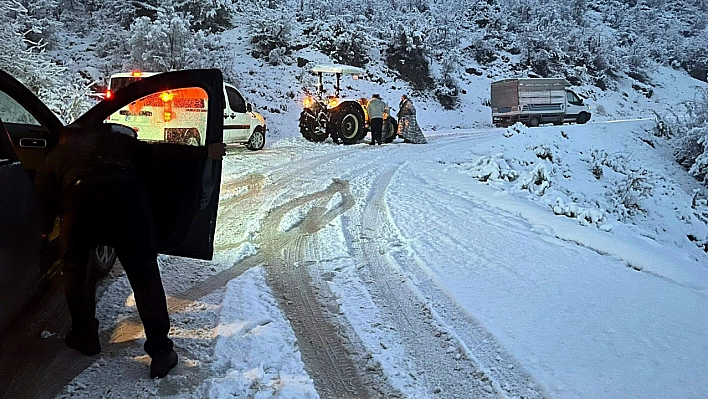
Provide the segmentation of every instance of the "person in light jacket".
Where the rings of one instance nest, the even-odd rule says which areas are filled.
[[[382,145],[382,129],[384,120],[383,117],[388,105],[381,100],[379,94],[372,94],[372,100],[367,103],[367,112],[369,116],[369,123],[371,134],[371,138],[370,145],[377,144]]]
[[[402,95],[397,116],[398,118],[398,136],[402,137],[406,143],[421,144],[426,144],[427,141],[420,128],[416,120],[416,110],[408,96],[404,94]]]

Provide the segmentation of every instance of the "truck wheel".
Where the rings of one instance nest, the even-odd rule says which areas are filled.
[[[396,137],[397,130],[398,126],[395,118],[388,117],[385,124],[386,128],[382,133],[382,138],[384,143],[389,143],[393,142]]]
[[[363,137],[365,133],[364,130],[363,115],[351,106],[346,106],[334,116],[334,120],[338,135],[344,144],[354,144]]]
[[[260,150],[264,147],[265,143],[265,135],[261,127],[257,126],[245,146],[250,150],[257,151],[255,150]]]
[[[581,112],[578,116],[577,119],[577,123],[580,124],[585,124],[590,118],[590,116],[586,113],[585,112]]]
[[[530,128],[531,127],[536,127],[540,125],[540,118],[536,116],[532,116],[529,120],[528,124]]]

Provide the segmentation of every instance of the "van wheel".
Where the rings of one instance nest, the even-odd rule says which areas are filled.
[[[530,118],[528,123],[529,127],[538,127],[540,124],[540,118],[535,116],[534,116]]]
[[[265,135],[261,127],[257,127],[254,131],[245,146],[250,150],[257,151],[255,150],[260,150],[264,147],[265,141]]]
[[[580,124],[585,124],[590,118],[590,117],[587,113],[583,112],[582,112],[578,115],[577,119],[577,123]]]

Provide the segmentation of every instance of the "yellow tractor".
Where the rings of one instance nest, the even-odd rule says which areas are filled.
[[[366,111],[367,99],[352,99],[340,98],[340,83],[342,75],[352,75],[354,80],[364,73],[363,69],[356,67],[344,65],[315,65],[311,71],[318,76],[318,82],[314,94],[307,91],[299,121],[300,132],[305,139],[318,142],[323,141],[329,136],[337,137],[345,144],[353,144],[363,139],[368,132],[369,119]],[[397,124],[394,118],[386,115],[382,137],[385,142],[393,141],[397,128]],[[333,95],[327,95],[323,83],[323,74],[335,74],[336,81]]]

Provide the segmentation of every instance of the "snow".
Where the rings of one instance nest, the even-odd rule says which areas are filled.
[[[249,392],[258,391],[253,398],[318,398],[312,381],[304,370],[304,366],[300,358],[295,337],[288,323],[279,310],[270,290],[266,284],[262,269],[257,268],[247,271],[244,275],[228,284],[221,308],[220,322],[215,331],[214,367],[222,377],[204,381],[204,397],[248,397]]]
[[[346,319],[394,388],[410,398],[435,398],[395,329],[380,323],[380,310],[351,247],[370,245],[391,265],[392,271],[423,299],[441,331],[463,340],[432,291],[441,290],[516,360],[508,362],[465,341],[462,352],[493,377],[499,368],[524,368],[551,398],[708,398],[708,357],[703,355],[708,347],[708,255],[686,236],[708,239],[708,228],[691,207],[694,191],[704,189],[672,160],[667,142],[652,135],[653,121],[648,105],[603,93],[592,98],[604,110],[585,125],[490,128],[488,111],[469,100],[461,111],[433,111],[425,99],[419,99],[419,120],[430,143],[426,146],[395,144],[372,148],[364,144],[345,147],[305,142],[296,131],[297,97],[283,107],[277,96],[260,98],[259,108],[286,111],[266,114],[271,134],[265,150],[255,153],[231,150],[225,161],[215,260],[207,262],[161,256],[161,266],[169,298],[210,276],[237,268],[250,261],[253,265],[173,314],[172,335],[181,356],[180,364],[163,380],[149,380],[139,332],[128,357],[103,356],[65,387],[59,398],[92,397],[110,384],[113,397],[319,398],[301,358],[297,338],[267,283],[263,262],[257,259],[266,246],[259,239],[270,211],[294,198],[320,191],[334,180],[348,181],[356,204],[315,233],[322,254],[307,271],[331,290],[340,316]],[[107,281],[99,305],[102,329],[136,316],[126,279],[119,275]],[[663,83],[652,100],[665,111],[690,95],[696,82],[664,68],[652,78]],[[391,169],[383,200],[382,229],[352,237],[356,224],[374,204],[375,179]],[[286,213],[275,228],[284,235],[304,220],[316,204],[302,204]],[[236,60],[238,69],[255,71],[256,80],[267,86],[278,82],[278,67],[247,65],[248,60]],[[308,175],[309,162],[337,160],[341,150],[364,167],[335,163],[327,175]],[[295,182],[278,181],[281,171],[299,167],[304,171]],[[317,204],[331,211],[345,202],[339,193]],[[489,84],[481,81],[466,89],[471,97]],[[504,396],[504,386],[495,379],[488,391]],[[281,185],[266,194],[262,176]],[[241,81],[241,87],[252,94],[267,91]],[[231,210],[241,200],[251,209],[244,213]],[[371,82],[361,82],[366,93],[374,87]],[[264,202],[248,202],[261,193]]]

